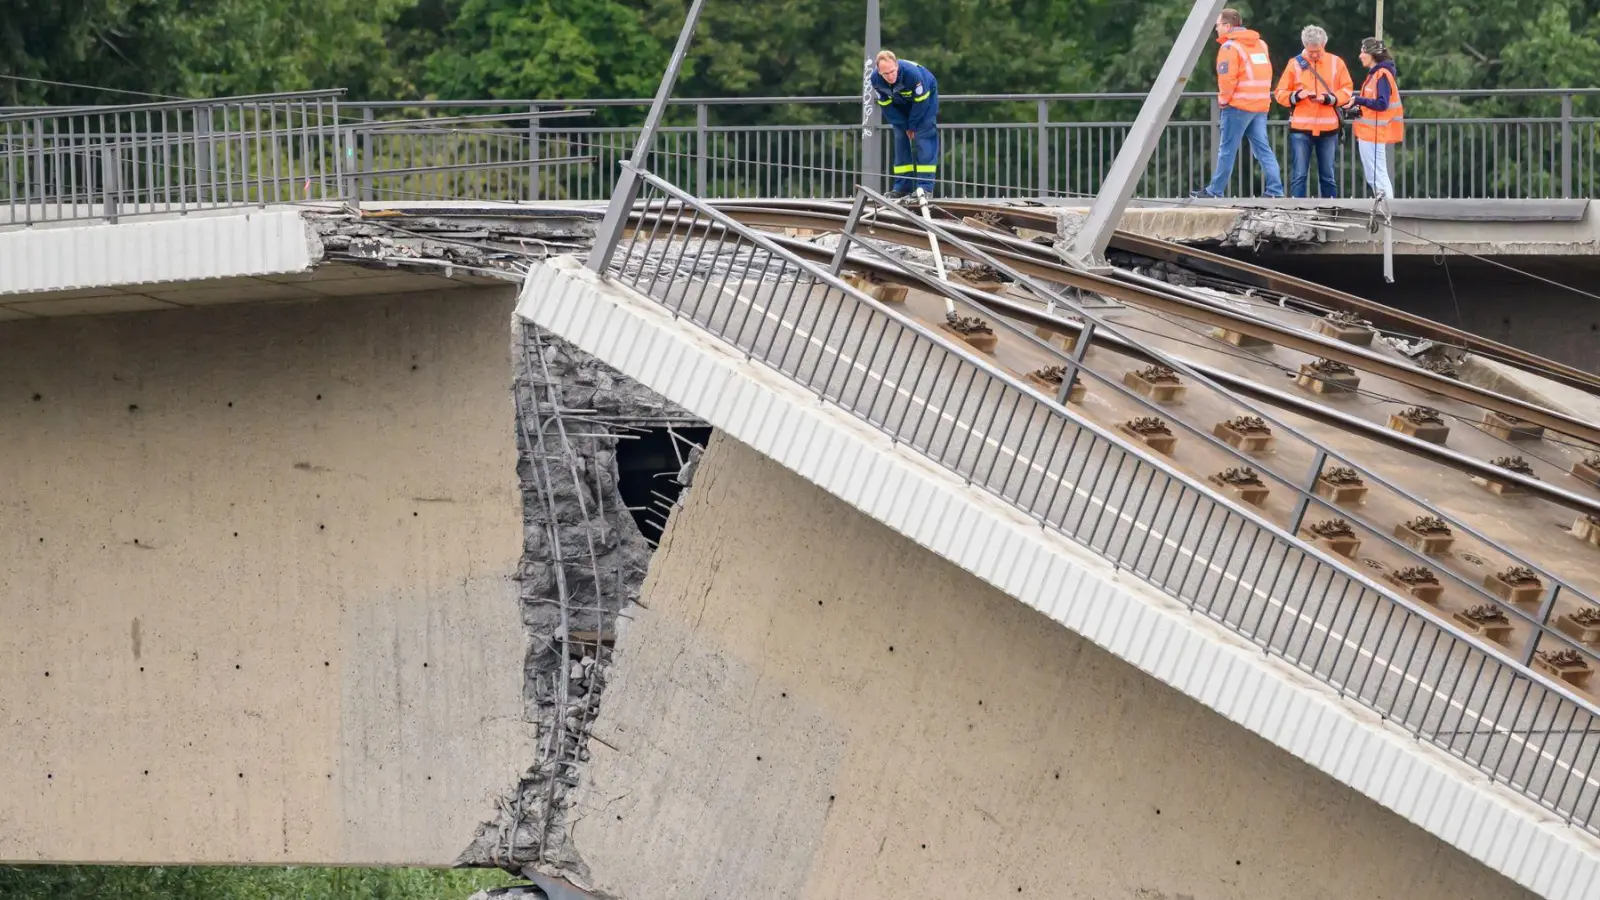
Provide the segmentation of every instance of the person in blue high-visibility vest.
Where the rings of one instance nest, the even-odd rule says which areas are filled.
[[[892,51],[882,50],[876,55],[876,69],[871,78],[871,85],[885,122],[894,131],[893,184],[889,197],[897,199],[910,195],[918,188],[932,195],[936,178],[939,143],[937,128],[938,96],[937,82],[932,72],[914,62],[898,59]]]

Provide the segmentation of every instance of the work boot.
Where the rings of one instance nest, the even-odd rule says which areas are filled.
[[[885,195],[890,201],[899,201],[904,199],[909,196],[908,192],[896,190],[892,190]]]
[[[1212,193],[1208,188],[1201,188],[1190,192],[1189,197],[1196,199],[1221,199],[1223,195]]]

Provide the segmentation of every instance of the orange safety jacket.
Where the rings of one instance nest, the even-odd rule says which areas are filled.
[[[1290,126],[1292,130],[1318,135],[1338,130],[1340,124],[1336,109],[1349,104],[1353,95],[1353,83],[1345,63],[1337,56],[1324,51],[1314,60],[1305,52],[1289,60],[1275,90],[1274,98],[1280,105],[1291,108]],[[1335,102],[1330,106],[1320,101],[1324,94],[1332,94]],[[1293,94],[1298,90],[1302,98],[1294,103]]]
[[[1404,110],[1394,73],[1388,66],[1380,64],[1369,71],[1359,95],[1364,98],[1375,100],[1378,96],[1378,85],[1381,79],[1388,79],[1390,99],[1386,110],[1377,111],[1364,107],[1360,107],[1360,118],[1352,124],[1355,139],[1381,144],[1393,144],[1402,142],[1404,134]]]
[[[1268,48],[1255,30],[1235,28],[1225,36],[1217,37],[1220,45],[1216,67],[1220,105],[1248,112],[1266,112],[1270,109],[1271,65]]]

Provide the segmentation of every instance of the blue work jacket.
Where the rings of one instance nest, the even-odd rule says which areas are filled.
[[[871,73],[871,84],[886,123],[895,129],[916,131],[931,130],[936,126],[938,103],[937,81],[931,71],[913,62],[903,59],[898,61],[899,68],[897,80],[894,85],[889,85],[875,69]]]

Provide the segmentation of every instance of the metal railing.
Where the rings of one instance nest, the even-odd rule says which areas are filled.
[[[648,105],[646,100],[589,100],[342,102],[338,90],[113,107],[0,110],[4,176],[0,191],[12,224],[310,200],[602,201],[609,197],[617,165],[630,154]],[[1550,198],[1594,196],[1600,179],[1600,88],[1492,91],[1407,90],[1407,138],[1395,155],[1397,191],[1407,198]],[[847,198],[866,172],[887,172],[888,155],[865,166],[859,96],[675,99],[652,141],[651,169],[705,197]],[[951,197],[1090,197],[1097,191],[1133,120],[1141,94],[949,95],[942,98],[940,194]],[[1139,184],[1138,197],[1179,198],[1208,180],[1215,152],[1216,108],[1209,94],[1188,94],[1180,104]],[[1346,140],[1335,168],[1341,196],[1365,195],[1360,166]],[[1259,194],[1261,179],[1247,153],[1240,154],[1233,185],[1235,195]],[[598,108],[601,122],[551,121],[552,114],[580,107]],[[1279,117],[1268,129],[1287,175],[1287,123]],[[805,123],[755,125],[776,107]],[[476,115],[483,121],[438,123],[440,116]]]
[[[1483,91],[1407,90],[1407,138],[1395,155],[1397,191],[1406,198],[1552,198],[1592,196],[1600,184],[1600,89]],[[673,116],[653,136],[651,169],[704,197],[847,198],[864,171],[889,172],[889,153],[865,167],[859,96],[679,99],[668,102]],[[950,95],[941,98],[940,193],[952,197],[1091,197],[1097,190],[1130,127],[1142,93]],[[548,172],[522,199],[606,200],[617,165],[628,156],[638,136],[647,100],[507,101],[495,107],[550,111],[580,105],[601,108],[606,124],[533,128],[528,134],[546,156],[590,154],[596,165]],[[1217,110],[1210,94],[1191,93],[1180,103],[1142,179],[1137,196],[1153,199],[1183,197],[1209,179],[1215,156]],[[1367,194],[1351,140],[1344,141],[1337,156],[1336,177],[1342,197]],[[380,118],[406,111],[478,109],[455,100],[428,104],[352,104],[364,114]],[[1246,151],[1236,163],[1233,193],[1248,196],[1261,193],[1261,177]],[[1287,120],[1273,119],[1268,130],[1287,179],[1289,158]],[[775,106],[803,113],[801,124],[753,124]],[[1472,101],[1512,109],[1497,113],[1473,111]]]
[[[1556,573],[1519,554],[1421,496],[1397,484],[1344,453],[1297,430],[1270,411],[1225,389],[1189,363],[1153,348],[1136,333],[1122,329],[1075,298],[1071,292],[1054,290],[938,224],[901,211],[889,204],[873,220],[874,229],[893,224],[933,235],[937,242],[995,269],[1042,303],[1051,317],[1067,309],[1079,322],[1073,353],[1063,353],[1042,339],[1001,320],[998,324],[1016,340],[1031,342],[1055,358],[1067,373],[1057,394],[1057,402],[1065,402],[1075,380],[1089,379],[1142,410],[1140,415],[1166,416],[1161,404],[1084,365],[1085,354],[1096,335],[1108,335],[1128,346],[1140,346],[1144,356],[1190,380],[1184,390],[1209,392],[1240,412],[1259,418],[1276,433],[1279,449],[1286,440],[1309,450],[1309,466],[1295,472],[1288,453],[1276,448],[1271,459],[1290,471],[1286,474],[1179,416],[1163,421],[1226,457],[1228,465],[1251,468],[1277,491],[1287,491],[1293,499],[1292,511],[1283,525],[1288,533],[1298,535],[1314,510],[1348,521],[1363,532],[1363,541],[1382,545],[1409,566],[1432,567],[1436,561],[1371,520],[1358,508],[1341,508],[1313,491],[1318,479],[1335,466],[1353,470],[1368,488],[1395,494],[1416,513],[1435,517],[1448,525],[1458,541],[1462,535],[1477,542],[1485,552],[1502,560],[1498,565],[1527,568],[1541,580],[1537,607],[1531,612],[1489,591],[1481,581],[1446,568],[1436,574],[1455,591],[1471,595],[1472,602],[1500,610],[1507,620],[1528,626],[1532,632],[1516,658],[1520,664],[1529,665],[1537,651],[1574,650],[1592,665],[1600,664],[1600,651],[1571,638],[1552,623],[1563,599],[1582,609],[1600,608],[1600,602]],[[931,278],[859,237],[855,229],[865,202],[882,203],[884,198],[865,188],[858,194],[841,236],[840,248],[860,247],[921,282],[926,290],[967,306],[949,284]],[[844,250],[838,250],[834,260],[842,265]],[[1158,288],[1169,291],[1183,290],[1163,283]]]
[[[9,111],[0,115],[0,167],[6,175],[0,190],[6,216],[0,225],[88,219],[116,222],[121,215],[185,212],[341,196],[341,165],[338,90],[239,97],[212,101],[180,101],[74,110]]]
[[[1222,501],[1206,487],[1165,463],[1137,452],[1120,438],[925,327],[868,297],[654,174],[639,172],[647,209],[617,246],[610,275],[704,330],[1039,521],[1060,532],[1287,662],[1592,833],[1600,834],[1600,783],[1595,780],[1600,711],[1574,693],[1533,676],[1519,662],[1473,640],[1412,602],[1357,574],[1260,516]]]

